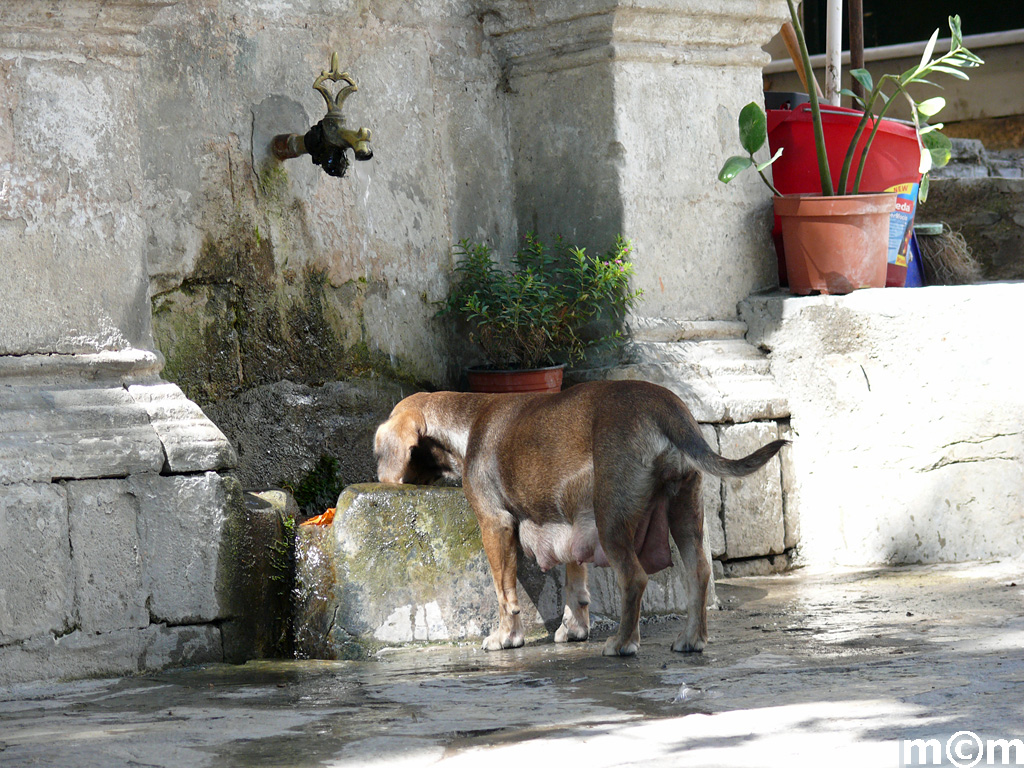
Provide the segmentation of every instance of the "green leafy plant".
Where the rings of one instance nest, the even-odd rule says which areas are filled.
[[[302,518],[306,518],[321,514],[329,507],[333,507],[341,492],[347,484],[340,474],[340,462],[334,457],[322,455],[311,470],[296,483],[285,479],[278,484],[291,493],[300,509]]]
[[[626,312],[635,305],[642,291],[629,289],[629,279],[633,272],[630,244],[619,236],[609,252],[596,258],[558,238],[550,248],[532,233],[526,235],[508,270],[501,268],[488,244],[462,240],[453,248],[458,259],[448,297],[440,303],[439,316],[455,318],[468,324],[470,340],[478,346],[493,367],[526,369],[561,363],[571,364],[582,359],[588,348],[622,342],[622,327]],[[613,328],[607,333],[591,333],[600,319],[610,319]]]
[[[863,86],[867,96],[862,99],[846,88],[840,93],[853,97],[864,113],[848,145],[838,183],[834,187],[827,159],[820,105],[814,88],[808,88],[822,192],[827,196],[860,192],[861,181],[870,150],[883,118],[900,94],[908,101],[921,152],[920,172],[924,174],[919,195],[922,201],[927,198],[928,170],[946,165],[951,155],[951,142],[940,131],[942,124],[930,124],[926,121],[937,114],[946,104],[941,96],[918,101],[907,89],[914,85],[938,86],[928,78],[939,72],[964,80],[970,79],[963,70],[981,65],[984,61],[963,46],[960,16],[950,16],[949,21],[951,36],[949,52],[935,57],[939,29],[932,34],[918,65],[899,75],[885,74],[875,83],[867,69],[853,69],[850,74]],[[750,103],[739,113],[740,144],[748,154],[729,157],[719,173],[719,179],[726,184],[745,169],[754,167],[775,195],[781,195],[763,172],[781,155],[781,149],[767,161],[759,163],[753,157],[767,142],[766,113],[755,103]],[[808,84],[813,77],[805,39],[798,17],[795,0],[787,0],[801,53],[801,62]],[[863,134],[870,128],[851,187],[850,178],[853,161]]]

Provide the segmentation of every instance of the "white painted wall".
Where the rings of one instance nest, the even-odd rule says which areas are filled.
[[[754,297],[743,303],[743,318],[750,324],[750,341],[770,347],[773,374],[790,401],[794,442],[790,453],[800,509],[801,559],[809,565],[946,562],[1019,555],[1024,544],[1024,364],[1016,332],[1017,314],[1024,299],[1024,285],[1018,284],[865,290],[839,297]]]

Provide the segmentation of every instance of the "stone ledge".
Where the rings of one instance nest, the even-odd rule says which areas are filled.
[[[672,318],[639,316],[629,319],[630,336],[637,342],[668,342],[737,339],[742,339],[745,335],[747,328],[745,323],[731,320],[689,321]]]
[[[237,454],[222,433],[176,385],[161,381],[157,375],[163,360],[159,355],[141,349],[88,355],[46,355],[0,356],[0,483],[47,482],[56,479],[80,479],[122,477],[138,473],[174,472],[179,473],[227,469],[237,465]]]
[[[0,686],[32,681],[129,674],[176,665],[191,665],[223,661],[222,641],[220,628],[211,624],[171,626],[160,624],[152,624],[143,629],[121,630],[102,634],[77,631],[56,638],[51,635],[36,636],[26,641],[0,647]]]

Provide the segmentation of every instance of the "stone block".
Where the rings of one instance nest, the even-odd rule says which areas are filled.
[[[752,297],[742,307],[753,342],[771,350],[772,371],[792,406],[793,445],[788,448],[804,514],[800,520],[800,561],[813,566],[948,562],[1018,556],[1024,535],[1024,401],[1020,358],[997,329],[1015,327],[1017,308],[1024,299],[1024,285],[1011,283],[966,286],[937,286],[904,291],[857,291],[845,296],[792,297],[784,294]]]
[[[215,663],[225,661],[221,628],[214,624],[172,626],[157,624],[151,626],[142,637],[138,668],[143,669],[161,669],[166,667]]]
[[[73,571],[75,575],[75,600],[80,628],[86,632],[108,632],[120,629],[147,627],[150,622],[146,603],[147,594],[142,580],[142,557],[138,529],[138,503],[126,480],[89,480],[67,484]]]
[[[67,498],[65,490],[58,485],[40,484],[0,485],[0,645],[24,640],[42,634],[52,643],[52,635],[69,631],[76,621],[73,614],[74,576],[71,566]],[[0,663],[0,678],[4,672]]]
[[[722,483],[720,478],[705,473],[702,478],[702,493],[704,506],[705,524],[709,552],[714,559],[724,555],[726,548],[724,527],[722,520]],[[714,426],[709,424],[701,424],[701,430],[703,436],[714,451],[718,452],[719,444],[717,432]]]
[[[240,662],[247,659],[289,656],[292,650],[289,637],[290,594],[293,584],[293,540],[289,534],[299,509],[288,492],[272,490],[259,493],[242,493],[242,504],[232,502],[226,530],[226,545],[221,564],[223,600],[230,615],[222,624],[225,661]]]
[[[237,455],[225,436],[207,417],[198,405],[188,400],[177,385],[165,382],[130,385],[127,389],[129,396],[146,411],[153,427],[163,446],[166,457],[166,469],[177,474],[234,468],[237,463]]]
[[[60,385],[43,380],[0,387],[0,483],[35,481],[47,482],[67,478],[122,477],[134,472],[159,472],[164,463],[164,451],[145,410],[135,403],[120,384],[103,384],[94,388]]]
[[[791,564],[791,558],[788,554],[784,554],[733,561],[723,562],[723,578],[737,578],[778,574],[788,570]]]
[[[798,547],[800,542],[800,485],[797,479],[792,450],[783,450],[779,455],[780,459],[783,500],[784,524],[784,546],[788,550]],[[788,424],[780,425],[779,433],[781,438],[792,441],[795,436],[793,430]]]
[[[363,656],[372,644],[418,641],[441,641],[486,636],[497,626],[497,604],[489,567],[483,551],[478,525],[461,489],[451,488],[365,484],[348,487],[339,498],[334,522],[330,527],[301,526],[296,542],[297,580],[295,615],[297,655],[314,658],[349,658]],[[544,620],[535,602],[553,575],[542,575],[537,572],[528,589],[520,577],[519,596],[523,621],[528,633],[544,630]],[[558,588],[548,583],[547,593],[558,592]]]
[[[732,559],[762,556],[781,553],[785,545],[780,465],[777,455],[761,469],[751,475],[741,478],[725,478],[723,482],[723,517],[726,546],[725,559]],[[719,431],[721,454],[729,458],[741,458],[779,436],[777,424],[756,422],[722,426]]]
[[[174,665],[215,663],[223,660],[220,628],[213,624],[178,626],[168,626],[159,624],[140,629],[117,630],[107,633],[91,633],[77,630],[58,638],[48,635],[39,635],[20,643],[0,647],[0,686],[30,681],[134,674],[142,670],[155,670]]]
[[[150,613],[153,621],[177,624],[208,622],[226,617],[227,609],[220,604],[219,575],[228,515],[229,494],[237,487],[237,481],[211,472],[192,476],[168,476],[148,475],[130,477],[130,486],[138,500],[144,583],[150,597]]]

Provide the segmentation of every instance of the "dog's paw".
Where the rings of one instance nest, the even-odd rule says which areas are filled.
[[[575,627],[571,628],[564,623],[556,630],[554,637],[555,643],[562,643],[572,641],[586,641],[589,637],[589,628]]]
[[[687,653],[701,653],[706,646],[706,638],[687,639],[684,634],[680,634],[672,646],[672,650],[676,652]]]
[[[603,656],[634,656],[638,651],[640,644],[636,641],[621,642],[615,635],[606,641],[603,651]]]
[[[556,643],[562,643],[570,641],[586,641],[589,637],[589,614],[583,609],[579,618],[574,615],[570,607],[567,604],[564,610],[562,623],[555,633],[554,639]],[[581,603],[581,609],[587,607]]]
[[[485,651],[491,651],[522,647],[524,645],[525,639],[522,634],[514,633],[510,634],[499,631],[496,631],[483,640],[482,647]]]

